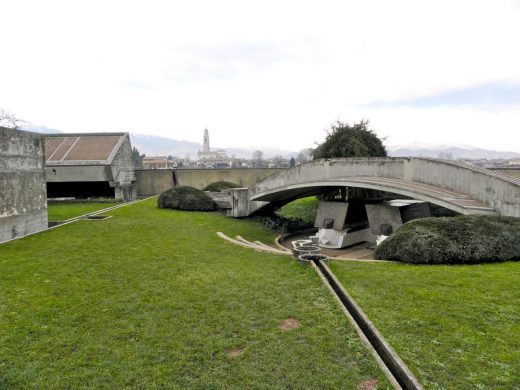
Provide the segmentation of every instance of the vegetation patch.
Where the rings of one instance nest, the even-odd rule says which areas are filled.
[[[517,285],[520,278],[520,262],[509,262],[477,265],[445,265],[422,267],[410,264],[388,263],[368,263],[333,261],[328,265],[341,283],[363,309],[370,319],[416,376],[426,389],[517,389],[519,383],[520,359],[520,292]]]
[[[277,214],[283,217],[287,218],[291,218],[300,219],[306,222],[310,223],[314,223],[318,207],[318,199],[314,196],[309,197],[297,199],[290,203],[280,208],[277,212]]]
[[[122,203],[93,203],[89,202],[85,203],[70,202],[60,203],[48,203],[48,218],[49,222],[65,221],[65,220],[83,215],[96,211],[107,208],[117,205]]]
[[[100,224],[80,221],[0,245],[0,389],[126,388],[209,389],[314,389],[357,389],[358,384],[367,378],[377,377],[383,389],[389,387],[388,381],[329,292],[312,269],[301,267],[287,256],[266,254],[229,244],[216,235],[217,230],[232,236],[239,234],[251,241],[273,242],[275,234],[256,222],[228,218],[217,212],[188,212],[157,208],[155,198],[110,211],[111,218]],[[285,333],[279,329],[280,323],[287,318],[296,318],[306,325]]]
[[[507,261],[520,259],[520,218],[493,216],[458,216],[454,217],[420,219],[408,222],[402,226],[391,236],[378,246],[375,252],[375,258],[380,259],[400,261],[409,263],[432,264],[441,264],[460,263],[469,264]]]
[[[310,222],[305,221],[299,218],[288,218],[272,213],[273,214],[261,215],[250,218],[253,220],[258,222],[262,224],[268,228],[283,233],[290,233],[308,229],[314,226],[314,224]]]
[[[227,189],[234,188],[239,188],[240,186],[234,183],[226,181],[219,181],[210,184],[203,188],[203,191],[218,192],[220,192]]]
[[[206,194],[202,191],[192,187],[186,186],[179,186],[163,192],[159,196],[157,202],[158,208],[168,208],[189,211],[212,211],[217,209],[215,202]]]

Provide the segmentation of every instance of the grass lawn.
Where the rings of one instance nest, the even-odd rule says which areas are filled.
[[[279,209],[277,213],[285,217],[300,218],[307,222],[315,222],[316,213],[318,208],[318,201],[315,196],[305,198],[297,199]]]
[[[109,212],[114,217],[103,221],[81,221],[0,245],[0,388],[152,388],[205,389],[232,388],[357,389],[366,381],[378,379],[380,388],[388,388],[388,383],[327,289],[310,267],[302,267],[289,257],[262,253],[232,245],[217,237],[215,232],[220,230],[231,236],[240,234],[247,239],[270,243],[275,235],[258,224],[228,218],[218,213],[185,212],[156,208],[156,199],[152,199]],[[289,323],[300,327],[280,329],[285,320]]]
[[[113,206],[121,203],[48,203],[48,218],[49,222],[53,222],[64,221],[68,219]]]
[[[400,264],[364,264],[338,261],[331,264],[330,268],[426,388],[437,389],[520,389],[520,262],[464,266],[423,266]]]

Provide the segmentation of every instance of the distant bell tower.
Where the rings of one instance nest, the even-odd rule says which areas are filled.
[[[210,152],[209,139],[209,134],[207,128],[206,128],[204,132],[203,148],[203,152]]]

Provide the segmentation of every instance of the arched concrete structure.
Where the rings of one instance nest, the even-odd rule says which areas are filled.
[[[229,213],[230,216],[239,217],[247,216],[265,207],[276,208],[297,198],[316,194],[326,188],[346,186],[366,188],[386,191],[427,201],[447,208],[462,214],[498,214],[508,216],[520,217],[520,180],[500,173],[458,162],[425,158],[342,158],[338,159],[320,159],[279,172],[260,181],[253,187],[233,190],[232,208]]]

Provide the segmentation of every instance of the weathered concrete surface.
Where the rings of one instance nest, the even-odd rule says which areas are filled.
[[[346,158],[344,159],[324,159],[310,162],[277,173],[259,182],[247,190],[247,195],[242,194],[241,202],[236,203],[238,209],[230,211],[230,215],[242,217],[256,211],[259,207],[245,204],[245,199],[253,201],[276,202],[279,206],[299,197],[320,193],[324,189],[344,186],[366,188],[386,191],[430,202],[463,214],[489,214],[496,213],[507,216],[520,217],[520,180],[503,174],[457,162],[423,158]]]
[[[107,182],[114,190],[115,200],[131,201],[137,198],[136,178],[131,156],[132,150],[128,133],[105,133],[63,134],[45,134],[45,141],[50,145],[62,140],[64,144],[71,140],[67,145],[71,149],[64,151],[62,159],[56,159],[56,153],[61,153],[59,147],[55,153],[48,152],[46,168],[46,181],[52,183],[99,182]],[[103,153],[96,149],[95,145],[88,145],[90,149],[78,151],[73,150],[78,141],[90,139],[88,138],[99,139],[99,148],[106,147],[103,143],[103,137],[114,143]],[[83,159],[73,159],[74,154]]]
[[[173,170],[167,169],[146,169],[136,170],[137,196],[140,197],[156,195],[175,186],[190,186],[198,189],[202,189],[212,183],[219,181],[228,181],[244,187],[251,186],[260,180],[281,170],[282,169],[262,168],[254,168],[250,169],[177,169]]]
[[[134,171],[136,175],[137,196],[140,197],[154,196],[172,188],[174,186],[173,175],[173,170],[169,169],[142,169]]]
[[[257,210],[265,206],[269,205],[269,202],[257,201],[251,201],[249,188],[238,188],[234,189],[230,189],[231,197],[231,209],[227,211],[227,215],[236,218],[245,217],[250,215]]]
[[[318,228],[323,228],[339,230],[343,230],[345,225],[349,203],[345,202],[340,202],[320,201],[318,207],[315,220],[314,226]],[[333,226],[326,226],[325,222],[328,220],[333,220]]]
[[[497,172],[498,173],[502,173],[516,178],[520,178],[520,169],[518,168],[494,168],[490,170]]]
[[[395,201],[375,203],[365,205],[371,232],[374,236],[381,235],[389,235],[400,227],[403,223],[414,219],[431,217],[429,206],[427,202],[420,202],[414,203],[414,201],[402,200],[404,201],[395,200]],[[383,231],[389,227],[392,231]]]
[[[41,134],[22,131],[0,127],[0,242],[31,233],[46,229],[48,224],[47,212],[46,187],[44,165],[44,142]]]
[[[266,168],[239,168],[235,169],[175,169],[176,184],[190,186],[198,189],[202,189],[209,184],[220,181],[228,181],[243,187],[248,187],[267,177],[283,170],[284,169]]]
[[[220,209],[225,209],[227,210],[231,208],[231,204],[232,200],[231,194],[227,191],[217,192],[212,192],[206,191],[205,193],[213,200]]]

